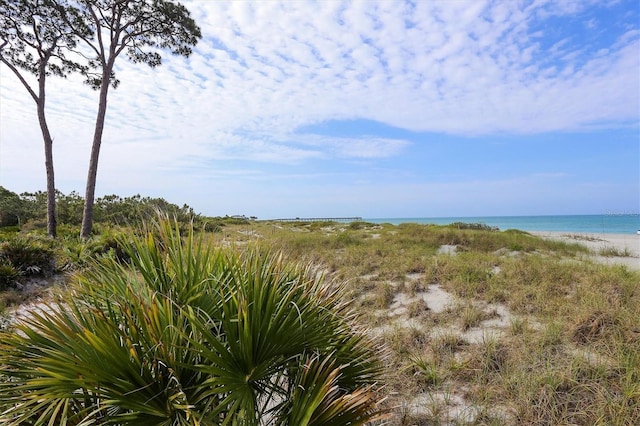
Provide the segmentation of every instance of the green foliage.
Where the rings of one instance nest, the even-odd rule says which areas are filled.
[[[363,240],[362,236],[345,231],[344,231],[337,234],[334,238],[334,243],[336,247],[342,247],[361,244]]]
[[[15,283],[16,279],[20,276],[20,272],[8,261],[0,258],[0,291],[5,291]]]
[[[381,416],[376,383],[381,367],[368,335],[353,330],[353,313],[345,302],[343,286],[324,281],[310,265],[287,263],[282,255],[253,249],[241,252],[213,248],[191,232],[182,236],[177,223],[163,220],[138,237],[117,240],[131,260],[122,264],[113,257],[105,257],[81,275],[77,284],[53,304],[48,312],[34,313],[15,332],[0,331],[0,374],[10,379],[0,385],[0,421],[7,425],[30,424],[120,424],[137,425],[160,424],[187,425],[241,424],[308,425],[361,425]]]
[[[27,237],[17,236],[6,241],[0,243],[0,261],[10,265],[22,275],[29,276],[47,276],[52,274],[56,269],[55,251],[50,242],[42,238],[35,236]]]
[[[444,378],[442,372],[439,371],[438,362],[421,356],[413,355],[409,357],[414,374],[422,385],[426,387],[436,387],[442,384]]]
[[[205,232],[210,232],[217,233],[222,232],[222,228],[224,225],[221,221],[209,220],[205,220],[200,224],[200,228]]]
[[[251,223],[249,219],[245,217],[224,216],[226,217],[223,218],[219,218],[221,222],[225,225],[246,225]]]
[[[20,231],[20,227],[18,226],[6,226],[4,227],[0,227],[0,238],[5,239],[11,236],[16,234]]]
[[[20,1],[0,1],[0,40],[5,42],[0,56],[0,60],[19,76],[18,68],[42,78],[49,75],[66,76],[72,72],[84,70],[82,66],[66,58],[65,55],[76,47],[78,36],[88,36],[89,32],[86,27],[74,19],[77,10],[65,2],[24,0]]]
[[[19,195],[8,190],[1,186],[0,187],[0,228],[11,226],[19,226],[26,221],[35,217],[34,213],[35,209],[23,195]],[[44,209],[42,209],[42,214],[46,214],[46,197],[44,200]]]
[[[84,204],[84,200],[77,192],[73,191],[70,194],[66,195],[56,190],[56,210],[58,223],[70,225],[78,225],[81,223]]]
[[[46,231],[47,227],[47,223],[46,219],[33,219],[26,222],[26,223],[22,225],[21,230],[26,232],[37,231]]]
[[[152,220],[160,212],[175,217],[180,223],[188,223],[199,217],[194,212],[192,208],[187,205],[180,207],[161,198],[157,198],[143,197],[138,194],[130,197],[122,197],[115,195],[109,195],[96,199],[95,205],[94,218],[95,222],[101,222],[121,225],[140,226],[144,221]]]
[[[358,221],[354,221],[349,223],[348,228],[352,230],[356,230],[372,228],[377,226],[376,224],[368,223],[370,222]]]
[[[94,257],[94,253],[87,242],[81,241],[71,241],[67,240],[63,246],[60,255],[61,270],[68,271],[80,269],[87,267],[91,262]]]
[[[186,7],[179,3],[169,0],[144,1],[134,0],[123,1],[101,1],[79,2],[81,22],[93,27],[97,24],[91,17],[98,15],[102,17],[100,25],[110,29],[113,33],[110,41],[112,51],[101,51],[99,60],[89,61],[88,65],[94,72],[85,72],[87,84],[95,90],[103,89],[103,77],[107,77],[110,86],[117,88],[119,83],[112,68],[108,68],[106,59],[113,59],[122,52],[134,63],[142,63],[152,67],[160,66],[162,61],[161,50],[169,50],[172,54],[189,57],[193,48],[201,37],[201,32]],[[86,36],[84,40],[90,48],[98,51],[103,42]],[[93,32],[98,32],[100,28],[92,28]]]
[[[37,191],[33,193],[26,192],[20,193],[20,197],[25,203],[27,214],[28,219],[41,219],[45,220],[46,216],[47,202],[47,193],[43,191]]]
[[[358,400],[356,390],[341,399],[329,395],[344,388],[336,368],[348,361],[334,361],[331,351],[307,350],[304,356],[283,357],[297,363],[283,363],[273,358],[241,355],[250,349],[261,354],[268,341],[278,347],[287,343],[272,337],[271,330],[286,327],[295,343],[299,334],[283,307],[264,311],[255,300],[293,300],[295,276],[269,266],[268,257],[291,270],[305,269],[310,261],[315,265],[302,281],[315,282],[319,270],[348,281],[349,294],[338,290],[340,301],[352,300],[361,321],[376,327],[371,333],[380,336],[380,347],[388,348],[383,379],[389,408],[403,406],[417,415],[390,424],[640,424],[640,358],[638,348],[640,308],[639,274],[630,268],[592,263],[581,246],[541,239],[520,231],[459,230],[448,227],[409,224],[403,226],[379,225],[357,229],[335,222],[312,230],[311,224],[250,222],[233,225],[224,218],[213,218],[223,232],[182,233],[182,246],[165,237],[186,225],[174,222],[170,231],[151,226],[144,234],[131,229],[99,225],[88,240],[79,239],[76,227],[62,226],[59,240],[41,240],[56,247],[77,247],[84,284],[61,298],[62,306],[77,305],[93,311],[95,316],[118,325],[99,332],[71,314],[69,322],[77,325],[77,334],[62,332],[61,320],[49,327],[50,340],[74,355],[59,361],[62,367],[84,359],[72,372],[79,373],[92,363],[108,367],[110,382],[137,380],[137,388],[121,389],[144,414],[104,405],[117,424],[162,424],[152,412],[183,412],[205,424],[217,424],[230,417],[229,424],[251,423],[255,413],[273,408],[262,424],[303,424],[311,409],[317,422],[336,405]],[[459,299],[443,311],[430,310],[424,296],[435,282]],[[109,343],[104,351],[118,353],[93,362],[73,341],[79,338]],[[199,404],[216,396],[217,417],[209,423]],[[20,303],[20,294],[12,289],[0,295],[0,306]],[[248,401],[256,394],[254,408],[236,406],[234,416],[225,411],[238,398]],[[259,282],[282,289],[271,296],[256,297]],[[297,297],[291,314],[307,322],[305,305]],[[386,312],[392,301],[406,300],[406,314]],[[451,414],[450,408],[462,408],[467,402],[476,419]],[[135,358],[131,351],[141,360],[132,366],[115,369],[107,366]],[[285,382],[302,387],[288,394],[271,384]],[[457,244],[457,255],[438,253],[440,244]],[[100,387],[102,402],[112,397],[116,385]],[[281,311],[285,326],[277,327],[267,314]],[[271,382],[266,382],[270,369],[269,358],[280,371]],[[117,247],[134,256],[128,261],[117,261]],[[0,405],[9,410],[17,399],[8,400],[0,393]],[[300,265],[294,266],[273,254],[281,251]],[[82,392],[76,373],[67,387]],[[88,271],[95,257],[101,259],[98,271]],[[98,390],[91,388],[86,400],[93,403]],[[449,394],[456,398],[454,406],[440,396]],[[209,251],[205,261],[202,257],[196,243]],[[28,377],[32,384],[44,379],[42,375]],[[214,247],[241,247],[242,253]],[[264,250],[246,249],[257,241]],[[481,337],[475,327],[491,328]],[[28,367],[40,366],[40,359],[33,358]],[[177,415],[165,424],[181,424]],[[193,221],[195,231],[203,230],[202,223]],[[169,342],[179,342],[178,347],[168,351]],[[268,336],[263,339],[241,337],[249,335]],[[154,362],[163,364],[148,373]],[[195,371],[186,367],[200,361]],[[88,370],[88,382],[97,374]],[[254,285],[245,288],[249,276]],[[26,376],[11,379],[22,383]],[[362,390],[372,383],[363,381]],[[312,327],[305,336],[316,333]]]
[[[94,210],[94,220],[97,225],[140,226],[146,221],[151,220],[160,212],[176,218],[185,229],[192,223],[198,227],[203,227],[207,230],[213,232],[219,231],[220,227],[227,225],[250,223],[249,219],[228,217],[224,218],[205,218],[194,212],[192,208],[186,204],[181,207],[162,198],[143,197],[138,194],[130,197],[122,197],[115,195],[109,195],[96,199]],[[7,226],[20,224],[23,231],[46,229],[46,192],[23,193],[19,195],[0,187],[0,231],[5,232]],[[75,227],[81,224],[85,199],[73,191],[67,195],[56,190],[56,212],[60,235],[68,233],[69,227]]]
[[[447,226],[457,229],[468,229],[472,230],[493,231],[497,231],[498,229],[482,223],[472,223],[458,222],[454,222]]]
[[[298,220],[294,221],[288,222],[288,225],[298,228],[304,229],[310,231],[316,231],[321,230],[324,228],[330,228],[334,227],[339,223],[332,221],[322,221],[324,220],[311,221]]]
[[[20,224],[20,217],[22,216],[23,206],[21,201],[18,195],[0,186],[0,227],[13,226]]]

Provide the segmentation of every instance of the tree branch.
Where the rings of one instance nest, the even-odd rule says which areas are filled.
[[[16,67],[5,59],[0,52],[0,62],[4,63],[15,74],[31,96],[36,103],[38,104],[39,98],[33,90],[29,85],[20,72]],[[4,42],[0,49],[5,46],[7,42]]]
[[[91,39],[84,35],[84,32],[82,31],[69,20],[66,14],[62,14],[62,18],[66,25],[68,25],[71,30],[71,34],[78,37],[81,40],[92,50],[95,52],[96,56],[100,57],[100,51],[92,44]],[[86,59],[88,59],[84,54],[80,54]],[[80,53],[79,51],[75,53]],[[95,19],[95,14],[94,17]]]
[[[99,49],[92,44],[90,39],[83,38],[84,41],[95,50],[97,55],[103,66],[106,65],[106,61],[104,45],[102,35],[101,29],[100,20],[96,14],[94,8],[89,4],[86,5],[94,21],[96,28],[96,35],[98,42]]]

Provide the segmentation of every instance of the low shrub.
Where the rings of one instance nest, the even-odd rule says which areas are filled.
[[[207,232],[218,233],[222,232],[222,228],[225,224],[221,221],[205,221],[202,225],[201,227],[203,231]]]
[[[0,243],[0,261],[13,266],[21,274],[28,276],[50,276],[56,269],[55,252],[50,243],[48,243],[37,237],[26,237],[18,236]]]
[[[20,227],[16,225],[14,226],[6,226],[0,227],[0,235],[10,235],[18,233],[20,231]]]
[[[451,227],[457,229],[481,230],[484,231],[497,231],[500,230],[496,227],[489,226],[483,223],[471,223],[459,222],[455,222],[448,225]]]
[[[130,256],[122,246],[122,241],[125,241],[124,235],[118,234],[107,234],[104,235],[94,243],[93,251],[94,255],[113,256],[118,262],[122,263],[129,262]]]
[[[15,283],[16,279],[20,276],[20,272],[10,263],[6,261],[0,260],[0,291],[4,291],[11,287]]]
[[[352,230],[356,230],[372,228],[378,225],[371,223],[363,221],[354,221],[349,223],[348,228]]]

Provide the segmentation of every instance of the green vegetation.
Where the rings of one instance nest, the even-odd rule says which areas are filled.
[[[621,266],[609,266],[585,260],[590,252],[583,245],[541,239],[524,232],[409,224],[397,226],[359,223],[353,224],[284,224],[254,223],[242,231],[229,228],[214,237],[214,244],[236,244],[258,243],[281,249],[293,260],[311,260],[335,276],[350,283],[351,297],[362,322],[370,325],[389,353],[386,363],[387,404],[394,409],[391,425],[438,424],[640,424],[640,285],[640,274]],[[430,296],[436,283],[458,300],[442,311],[431,310],[422,298]],[[457,247],[453,255],[438,250],[444,245]],[[405,306],[398,302],[407,299]]]
[[[329,223],[285,223],[197,218],[195,230],[204,230],[209,222],[213,231],[189,236],[184,247],[206,247],[215,260],[222,254],[246,277],[276,260],[268,253],[282,253],[276,263],[285,269],[307,264],[304,275],[312,282],[321,271],[334,283],[341,283],[339,316],[368,328],[368,338],[385,354],[378,396],[387,396],[380,409],[390,409],[390,425],[441,424],[618,424],[640,424],[640,273],[625,267],[598,264],[583,245],[541,239],[524,232],[413,224]],[[146,293],[138,290],[119,297],[113,286],[162,284],[160,277],[180,277],[178,270],[162,275],[145,275],[143,263],[165,265],[165,260],[127,260],[126,256],[152,250],[141,248],[142,236],[130,239],[140,232],[104,224],[88,242],[62,236],[52,248],[58,265],[80,272],[80,283],[72,285],[73,299],[85,307],[107,303],[105,293],[116,294],[112,307],[134,313]],[[168,290],[172,301],[184,297],[197,302],[200,297],[181,287],[181,283],[203,281],[170,279],[162,288],[154,287],[158,305]],[[204,328],[198,328],[188,344],[181,343],[179,350],[204,344]],[[328,377],[313,369],[331,363],[316,355],[305,376]],[[152,241],[165,241],[162,233],[151,229]],[[77,235],[75,230],[62,227],[62,234]],[[111,268],[92,266],[96,258]],[[355,318],[344,308],[342,303],[354,309]],[[174,226],[189,229],[186,221]],[[178,321],[196,321],[190,316]],[[444,302],[432,299],[445,295]],[[248,331],[261,336],[265,331]],[[114,378],[125,374],[113,371]]]
[[[95,224],[91,238],[79,238],[79,226],[82,221],[84,199],[74,192],[67,195],[56,191],[57,217],[57,239],[47,238],[47,193],[41,192],[16,194],[0,186],[0,264],[0,291],[13,290],[0,294],[0,305],[9,306],[39,297],[38,288],[29,293],[12,291],[35,279],[46,279],[54,275],[67,274],[85,268],[95,259],[106,256],[113,256],[123,261],[127,256],[119,245],[119,240],[126,235],[134,235],[143,224],[156,218],[159,212],[175,218],[183,231],[192,228],[212,232],[221,232],[227,225],[244,225],[250,223],[250,219],[233,217],[205,217],[196,213],[186,204],[181,207],[160,198],[143,197],[139,195],[128,197],[109,195],[97,199],[94,212]]]
[[[627,248],[621,250],[614,247],[603,247],[599,252],[600,255],[607,257],[633,257],[633,253]]]
[[[353,325],[353,315],[339,284],[324,280],[311,265],[286,262],[281,255],[256,248],[240,251],[216,249],[206,243],[202,235],[181,235],[177,223],[164,220],[132,240],[118,240],[130,261],[123,263],[112,257],[105,257],[78,276],[77,283],[49,304],[47,312],[36,313],[15,328],[0,332],[0,373],[6,378],[0,388],[0,420],[6,425],[39,424],[172,424],[176,425],[227,424],[258,425],[270,418],[269,425],[359,425],[381,417],[380,396],[376,383],[381,367],[370,338]]]
[[[192,208],[185,204],[181,207],[160,198],[143,197],[138,194],[130,197],[122,197],[115,195],[107,195],[96,199],[94,209],[94,220],[96,224],[140,227],[145,221],[152,220],[160,211],[175,217],[180,223],[187,224],[193,221],[197,225],[203,225],[205,221],[222,220],[224,218],[205,218],[195,213]],[[19,225],[23,230],[38,229],[44,229],[46,225],[47,194],[42,191],[31,193],[26,192],[18,195],[0,186],[0,233],[4,226]],[[82,223],[84,200],[76,191],[66,195],[56,190],[56,202],[57,210],[56,222],[62,226],[67,225],[77,226]],[[67,228],[60,231],[64,236],[69,237]],[[240,223],[238,218],[233,222],[228,218],[230,223]],[[93,233],[99,232],[100,228]]]

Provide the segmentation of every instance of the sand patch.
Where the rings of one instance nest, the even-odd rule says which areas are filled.
[[[408,405],[412,415],[437,415],[439,420],[448,422],[444,424],[456,424],[460,422],[467,423],[474,423],[480,412],[479,408],[468,403],[463,396],[456,392],[442,391],[438,391],[419,395],[414,398]]]
[[[455,245],[442,245],[437,249],[437,254],[455,255],[457,252],[457,246]]]
[[[539,237],[584,245],[593,252],[592,259],[598,262],[611,265],[623,265],[636,270],[640,270],[640,235],[636,234],[574,233],[573,234],[560,232],[537,231],[530,233]],[[611,252],[628,253],[628,256],[603,256],[598,253]]]
[[[452,294],[446,291],[438,284],[430,284],[428,287],[426,292],[419,293],[419,295],[426,303],[429,309],[430,310],[435,313],[440,313],[445,311],[457,301],[456,297]]]

